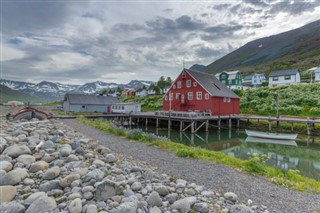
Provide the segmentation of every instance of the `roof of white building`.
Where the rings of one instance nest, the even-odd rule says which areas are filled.
[[[299,71],[299,69],[288,69],[286,70],[282,70],[272,71],[269,75],[269,77],[283,76],[288,75],[294,75],[298,73]]]

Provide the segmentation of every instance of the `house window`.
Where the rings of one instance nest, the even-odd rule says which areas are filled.
[[[197,92],[197,100],[202,100],[202,92]]]
[[[193,100],[193,93],[192,92],[188,92],[188,100]]]
[[[173,85],[173,89],[176,89],[176,85],[174,83]]]
[[[286,80],[290,80],[291,79],[291,75],[285,75],[284,79]]]
[[[182,74],[182,78],[185,78],[186,77],[186,73],[184,71]]]
[[[181,81],[178,81],[177,84],[177,88],[181,88]]]
[[[168,99],[167,95],[166,97],[165,95],[165,101],[169,100]]]
[[[278,81],[278,76],[274,76],[273,79],[273,81]]]
[[[225,96],[223,99],[223,102],[226,102],[227,100],[227,98]]]
[[[221,79],[226,79],[226,75],[221,75],[221,77],[220,75]]]
[[[124,106],[122,106],[122,110],[124,110]]]
[[[173,100],[173,93],[169,93],[169,100]]]
[[[193,82],[193,86],[196,87],[197,87],[197,82]]]
[[[176,93],[176,100],[179,100],[180,96],[180,93]]]
[[[229,96],[228,98],[228,102],[229,104],[231,100]]]
[[[186,83],[186,87],[189,87],[187,88],[191,87],[191,80],[187,80]]]
[[[207,92],[205,95],[205,99],[208,100],[209,98],[209,94]]]

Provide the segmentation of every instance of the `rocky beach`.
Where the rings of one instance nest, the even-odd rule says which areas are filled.
[[[167,212],[268,212],[268,208],[263,205],[254,205],[253,199],[240,199],[233,191],[216,192],[195,183],[160,172],[155,166],[128,156],[113,152],[107,145],[93,139],[57,120],[48,120],[40,121],[36,119],[16,121],[9,121],[1,119],[0,150],[0,212],[16,213],[21,212],[69,212],[76,213],[85,212],[89,213],[98,212],[124,213],[129,212],[150,212],[154,213]]]

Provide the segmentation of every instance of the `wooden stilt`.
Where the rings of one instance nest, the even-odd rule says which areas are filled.
[[[168,123],[168,130],[172,129],[171,128],[171,120],[169,118]]]
[[[291,122],[291,132],[293,132],[293,122]]]
[[[192,121],[191,126],[191,132],[192,134],[196,131],[193,130],[195,130],[194,127],[194,121]]]
[[[220,132],[221,127],[221,123],[220,114],[218,117],[218,129]]]
[[[268,120],[269,124],[269,131],[271,131],[271,120],[270,115]]]
[[[129,120],[129,128],[131,128],[132,122],[132,117],[130,115]]]
[[[232,126],[231,114],[230,116],[229,114],[229,130],[231,130]]]
[[[184,131],[183,130],[183,123],[184,122],[180,121],[180,132]]]
[[[206,120],[206,122],[205,131],[208,132],[209,130],[209,120]]]
[[[158,130],[159,126],[159,119],[156,119],[156,127]]]
[[[309,120],[309,116],[307,119],[307,125],[306,123],[307,127],[307,135],[310,135]]]
[[[240,119],[237,119],[237,127],[239,130],[240,126]]]

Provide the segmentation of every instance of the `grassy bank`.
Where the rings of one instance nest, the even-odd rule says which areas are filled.
[[[239,171],[248,173],[252,175],[261,176],[266,178],[276,184],[282,187],[289,188],[293,190],[304,191],[316,193],[320,193],[320,182],[310,178],[304,177],[296,170],[290,170],[286,172],[276,168],[269,167],[264,164],[267,159],[267,156],[258,156],[257,154],[253,154],[249,160],[242,160],[231,157],[223,153],[187,146],[169,141],[160,140],[156,137],[136,130],[121,129],[117,127],[110,122],[86,119],[83,117],[79,117],[78,121],[85,124],[106,132],[124,137],[145,143],[151,146],[154,146],[176,153],[177,156],[182,157],[200,159],[214,163],[226,165],[236,169]]]

